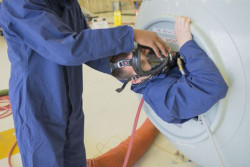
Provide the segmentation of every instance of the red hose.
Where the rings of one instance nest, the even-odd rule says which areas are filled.
[[[14,149],[17,144],[17,140],[12,147],[8,155],[8,163],[9,167],[12,167],[11,160],[11,155]]]
[[[3,96],[1,97],[0,98],[0,102],[1,104],[5,104],[5,106],[0,106],[0,119],[6,118],[7,117],[11,115],[12,114],[11,107],[9,99],[9,96]]]
[[[126,155],[123,165],[123,167],[126,167],[128,162],[132,147],[135,134],[137,125],[141,110],[142,106],[144,102],[144,98],[142,97],[138,108],[134,123],[132,132],[129,145]]]

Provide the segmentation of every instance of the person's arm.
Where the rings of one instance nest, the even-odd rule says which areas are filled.
[[[99,30],[93,30],[87,29],[77,33],[75,32],[58,17],[54,12],[50,10],[44,2],[32,0],[27,1],[9,1],[4,5],[2,5],[1,18],[4,19],[4,26],[14,33],[9,35],[17,35],[25,43],[42,56],[59,64],[66,65],[79,65],[85,62],[112,55],[122,52],[128,52],[132,50],[134,46],[134,36],[133,29],[128,26],[123,26],[115,28]],[[82,20],[73,20],[77,22]]]
[[[167,122],[180,123],[184,122],[207,111],[210,108],[219,100],[225,96],[228,88],[223,78],[213,62],[199,46],[192,40],[190,40],[190,35],[184,42],[178,44],[181,46],[180,51],[181,56],[183,57],[186,64],[187,75],[183,76],[178,70],[178,68],[175,68],[165,75],[165,73],[153,79],[141,88],[134,88],[133,90],[138,93],[142,93],[146,102],[150,105],[157,115]],[[182,38],[186,36],[182,34]]]
[[[85,64],[92,68],[96,70],[107,74],[111,74],[111,71],[109,65],[109,59],[110,58],[107,57],[103,58],[87,62]]]
[[[79,65],[83,63],[105,57],[118,54],[122,52],[129,52],[133,50],[134,46],[134,40],[142,44],[162,48],[163,44],[156,41],[160,41],[156,35],[151,32],[146,33],[146,36],[143,37],[140,30],[134,32],[133,28],[127,26],[123,26],[114,28],[97,30],[83,30],[77,33],[67,25],[51,10],[50,10],[45,2],[41,0],[24,0],[22,1],[5,1],[1,8],[0,16],[3,21],[3,27],[10,30],[13,33],[8,36],[16,36],[27,45],[44,57],[59,64],[66,65]],[[72,20],[75,21],[82,21],[80,20]],[[147,42],[152,41],[154,42]]]

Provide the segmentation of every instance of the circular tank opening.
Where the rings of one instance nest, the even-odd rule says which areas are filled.
[[[170,124],[160,119],[154,112],[150,106],[146,103],[144,106],[144,110],[148,116],[151,120],[164,135],[169,138],[178,141],[182,141],[186,143],[193,143],[201,141],[209,137],[208,135],[202,121],[200,116],[194,118],[190,120],[183,124]],[[231,113],[229,109],[231,106],[236,109],[237,105],[240,108],[244,107],[244,97],[240,97],[242,98],[241,104],[238,104],[234,107],[235,103],[230,103],[231,99],[227,98],[215,104],[210,110],[205,113],[206,122],[210,128],[213,133],[217,132],[220,127],[224,127],[230,124],[227,120],[225,125],[225,117],[229,115],[225,113],[227,112]],[[144,29],[157,33],[168,45],[171,49],[175,51],[179,51],[178,45],[174,35],[174,23],[173,19],[160,18],[154,20],[154,21],[144,25]],[[218,50],[211,41],[201,29],[196,25],[192,24],[191,29],[193,38],[196,42],[207,54],[215,63],[216,65],[222,67],[218,69],[226,68],[224,63],[225,55],[220,53],[223,50]],[[243,115],[243,111],[242,113],[232,115],[237,123],[239,125]],[[220,130],[220,136],[225,134],[228,138],[232,136],[235,131],[230,133],[224,132]],[[232,75],[236,76],[240,73],[243,73],[243,71],[236,71],[232,70]],[[242,88],[244,88],[244,82],[239,81],[237,84],[242,84],[243,82]],[[230,88],[228,93],[234,93],[234,88],[233,90]],[[234,58],[234,61],[238,61],[240,65],[239,58],[238,60]],[[232,46],[232,51],[237,52]],[[237,57],[237,54],[233,55]],[[229,43],[231,41],[226,41]],[[236,130],[236,127],[233,128]]]

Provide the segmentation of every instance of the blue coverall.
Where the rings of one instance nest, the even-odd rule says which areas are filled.
[[[85,63],[94,68],[103,72],[110,73],[108,65],[108,56],[116,55],[122,52],[129,52],[133,50],[134,44],[133,29],[127,26],[123,26],[115,28],[102,30],[90,30],[81,11],[79,4],[76,0],[3,0],[0,9],[0,22],[8,47],[8,54],[11,65],[11,77],[9,83],[9,94],[13,113],[16,135],[24,167],[82,167],[86,166],[86,158],[83,140],[84,134],[84,117],[82,109],[82,91],[83,87],[82,78],[82,64]]]
[[[211,108],[216,102],[225,97],[228,89],[228,87],[220,73],[217,68],[213,62],[201,48],[197,45],[195,41],[191,40],[183,45],[180,49],[180,53],[185,63],[186,76],[182,75],[177,66],[165,74],[161,74],[150,79],[138,85],[132,85],[131,89],[135,92],[143,95],[145,100],[151,107],[158,116],[163,120],[170,123],[183,123],[190,119],[199,115],[205,112]]]

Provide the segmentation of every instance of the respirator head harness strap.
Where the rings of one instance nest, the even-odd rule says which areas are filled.
[[[122,92],[128,83],[132,80],[136,80],[136,79],[141,77],[139,75],[135,75],[131,77],[124,82],[121,88],[117,88],[116,90],[118,93]]]
[[[126,60],[122,60],[116,63],[109,63],[109,66],[111,70],[111,72],[115,70],[116,69],[122,68],[128,66],[132,66],[132,59],[124,59]]]

